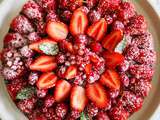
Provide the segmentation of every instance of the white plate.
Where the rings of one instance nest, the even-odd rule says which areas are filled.
[[[131,120],[160,120],[160,111],[158,111],[158,106],[160,102],[160,93],[159,89],[160,83],[159,79],[160,79],[160,34],[159,36],[160,30],[160,20],[158,16],[149,3],[145,0],[133,0],[137,8],[137,10],[145,16],[148,22],[149,28],[154,37],[154,42],[155,48],[157,52],[157,61],[155,69],[156,70],[153,81],[152,83],[153,87],[150,93],[150,94],[145,101],[145,102],[142,109],[138,112],[133,115],[130,119]],[[9,25],[12,19],[17,15],[21,8],[23,3],[28,0],[5,0],[1,3],[0,8],[0,38],[1,42],[1,44],[4,36],[7,32],[9,28]],[[6,90],[5,85],[3,81],[3,78],[1,78],[0,81],[0,115],[3,120],[26,120],[26,119],[23,115],[16,107],[10,98]],[[1,48],[2,47],[2,43],[1,45],[0,43]]]

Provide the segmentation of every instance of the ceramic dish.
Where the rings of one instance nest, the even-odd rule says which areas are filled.
[[[135,0],[131,1],[134,2],[136,7],[139,12],[140,13],[144,15],[148,22],[148,26],[150,30],[150,31],[153,35],[154,39],[154,43],[155,49],[157,53],[157,62],[155,68],[155,73],[152,84],[154,86],[153,87],[149,95],[145,101],[145,102],[142,109],[138,112],[133,115],[130,119],[131,120],[149,120],[147,119],[154,120],[158,120],[160,119],[160,115],[158,118],[158,114],[160,114],[160,112],[158,109],[158,108],[160,101],[160,95],[159,88],[160,80],[159,82],[160,77],[159,73],[160,69],[160,35],[158,34],[160,30],[160,20],[158,16],[149,3],[145,0]],[[0,6],[0,11],[4,11],[2,12],[0,12],[0,40],[2,41],[4,36],[7,32],[9,27],[9,24],[13,18],[17,15],[20,10],[22,6],[27,0],[6,0],[2,2]],[[10,98],[5,87],[5,85],[3,79],[4,78],[0,78],[0,109],[1,109],[0,113],[0,117],[4,120],[26,120],[26,119],[22,113],[18,110]],[[0,44],[1,48],[2,46],[2,44]]]

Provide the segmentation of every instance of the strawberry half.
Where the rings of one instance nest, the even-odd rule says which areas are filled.
[[[107,31],[107,23],[103,17],[102,19],[101,19],[98,21],[94,23],[88,28],[87,32],[88,36],[89,36],[95,39],[95,41],[101,41]]]
[[[57,41],[60,41],[66,39],[67,36],[69,31],[68,32],[68,28],[67,25],[62,22],[52,21],[51,21],[47,23],[46,30],[47,34],[53,39]]]
[[[120,79],[119,75],[116,71],[112,70],[109,70],[109,69],[105,71],[105,73],[101,75],[100,82],[108,87],[112,89],[120,89]]]
[[[108,104],[108,96],[106,94],[105,88],[99,83],[95,83],[91,84],[88,84],[86,87],[86,94],[91,101],[94,102],[97,107],[101,108],[105,108]]]
[[[83,111],[86,105],[88,100],[86,95],[85,90],[83,87],[79,86],[74,86],[71,91],[70,102],[71,107],[75,110],[77,110],[81,112]]]
[[[43,56],[41,56],[37,58],[36,59],[29,67],[31,68],[29,69],[34,71],[35,69],[35,71],[48,72],[54,70],[57,66],[57,64],[55,60],[55,57],[42,55]]]
[[[42,39],[33,43],[29,45],[29,48],[37,52],[42,53],[44,52],[41,50],[40,51],[40,46],[44,44],[57,45],[57,41],[56,43],[53,39],[45,38],[47,39]]]
[[[121,64],[124,60],[124,56],[122,54],[115,52],[110,52],[106,51],[104,52],[103,53],[103,57],[105,58],[106,62],[106,66],[109,68],[113,69],[117,66]]]
[[[108,35],[102,40],[102,46],[106,49],[110,51],[114,51],[115,48],[118,44],[123,38],[123,31],[121,30],[115,30]]]
[[[59,102],[63,101],[68,97],[71,90],[71,84],[68,82],[64,80],[58,80],[56,83],[55,89],[54,92],[54,97],[57,102]]]
[[[75,11],[74,12],[71,19],[69,29],[70,27],[70,31],[73,36],[80,34],[84,34],[86,29],[88,25],[88,19],[86,13],[85,13],[82,11],[78,9]]]
[[[37,82],[37,84],[36,84],[39,89],[48,89],[54,87],[57,80],[57,76],[52,72],[47,72],[49,73],[44,73],[42,74]]]
[[[72,65],[68,67],[65,73],[65,78],[67,79],[71,79],[75,78],[75,77],[77,74],[77,67],[73,65]]]

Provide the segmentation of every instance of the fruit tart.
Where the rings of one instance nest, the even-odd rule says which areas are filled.
[[[22,8],[21,12],[13,19],[10,25],[10,28],[3,41],[3,48],[1,55],[2,66],[1,71],[9,93],[12,99],[20,110],[24,113],[29,120],[114,120],[126,120],[134,113],[141,109],[144,99],[148,94],[151,88],[151,83],[154,70],[154,65],[156,58],[155,52],[153,46],[153,38],[147,27],[147,23],[144,17],[136,12],[134,5],[130,2],[119,0],[29,0]]]

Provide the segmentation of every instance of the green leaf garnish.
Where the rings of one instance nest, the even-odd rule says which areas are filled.
[[[123,53],[123,52],[127,45],[127,40],[125,36],[124,36],[122,41],[116,46],[115,51],[115,52],[122,53]]]
[[[39,48],[44,54],[49,55],[57,55],[59,51],[59,48],[57,44],[55,43],[56,44],[52,43],[46,43],[48,42],[44,43],[43,43],[39,45]]]
[[[21,90],[19,92],[16,97],[16,99],[23,100],[31,98],[35,93],[36,91],[37,90],[33,87],[29,87],[31,86],[24,88]]]
[[[80,118],[80,120],[90,120],[88,115],[83,112],[82,111]]]

